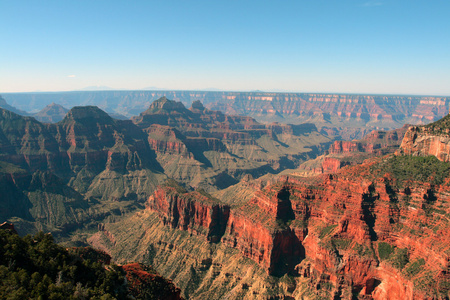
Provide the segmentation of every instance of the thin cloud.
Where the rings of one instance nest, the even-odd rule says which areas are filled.
[[[71,78],[75,78],[77,76],[75,75],[69,75],[66,77]]]

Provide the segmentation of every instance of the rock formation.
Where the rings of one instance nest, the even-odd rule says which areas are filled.
[[[276,123],[268,124],[262,124],[249,117],[225,115],[221,112],[208,110],[198,101],[193,103],[192,108],[186,109],[183,104],[163,97],[152,103],[148,109],[132,119],[133,123],[148,134],[148,142],[157,154],[157,159],[167,175],[185,185],[212,191],[223,188],[236,183],[247,173],[257,177],[266,173],[275,173],[287,168],[297,167],[300,162],[317,155],[330,140],[318,132],[316,127],[312,124],[290,125]]]
[[[43,124],[30,117],[22,117],[4,109],[0,109],[0,218],[18,220],[16,228],[19,233],[38,229],[50,230],[61,237],[76,229],[100,230],[88,239],[91,244],[108,252],[119,263],[135,261],[151,264],[160,274],[173,280],[185,298],[230,299],[252,298],[269,299],[445,299],[450,297],[450,207],[449,198],[450,168],[448,164],[448,117],[426,126],[409,128],[397,156],[393,154],[407,128],[389,132],[373,131],[364,140],[335,142],[320,134],[314,124],[287,125],[276,123],[262,124],[247,116],[230,116],[206,108],[197,101],[188,110],[179,102],[161,98],[134,120],[115,120],[96,106],[73,107],[63,120],[55,124]],[[308,99],[334,109],[353,107],[355,118],[368,121],[403,118],[378,109],[368,112],[359,104],[382,103],[387,99],[332,96]],[[315,176],[299,177],[299,169],[292,171],[304,160],[317,155],[330,144],[329,153],[321,158],[320,165],[309,164]],[[155,278],[140,265],[129,265],[130,279],[142,283]],[[325,123],[333,118],[329,113],[317,112]],[[256,100],[277,103],[278,98]],[[280,175],[267,174],[283,171]]]
[[[22,218],[17,224],[19,233],[32,232],[38,228],[61,232],[81,226],[87,218],[98,220],[109,215],[108,206],[121,207],[112,214],[127,212],[144,203],[153,192],[158,184],[170,176],[188,188],[202,188],[210,192],[225,188],[235,183],[248,174],[258,177],[267,173],[275,173],[298,164],[309,157],[315,157],[329,143],[329,139],[318,133],[313,124],[296,125],[262,124],[247,116],[229,116],[217,111],[210,111],[197,101],[189,110],[179,103],[162,97],[153,103],[148,110],[132,120],[117,120],[110,117],[107,113],[95,106],[73,107],[62,120],[56,123],[41,123],[34,118],[21,116],[0,108],[0,185],[5,189],[5,195],[0,204],[0,217],[6,220],[13,217]],[[38,188],[31,188],[38,178],[41,184]]]
[[[59,105],[55,103],[51,103],[44,108],[40,111],[37,113],[31,115],[38,120],[38,121],[46,123],[55,123],[61,121],[66,115],[69,110],[60,105]]]
[[[81,91],[77,92],[6,94],[6,99],[21,109],[42,109],[35,106],[41,103],[59,103],[67,107],[83,105],[96,105],[108,111],[127,112],[131,117],[138,107],[142,110],[146,109],[151,102],[162,97],[166,97],[189,104],[199,100],[210,108],[217,109],[232,115],[245,113],[253,115],[262,114],[268,116],[278,114],[284,116],[316,115],[326,119],[335,115],[340,117],[366,120],[403,121],[409,121],[406,119],[427,120],[432,121],[444,116],[448,112],[449,104],[449,97],[411,96],[368,95],[324,94],[302,93],[233,92],[178,91],[177,91]]]
[[[344,141],[334,141],[324,155],[320,156],[316,159],[310,160],[302,164],[294,171],[287,171],[286,175],[290,172],[302,176],[314,176],[318,174],[329,173],[335,173],[339,169],[345,166],[359,164],[369,158],[392,153],[398,150],[407,130],[411,126],[405,125],[403,127],[389,131],[374,130],[365,136],[360,140]]]
[[[436,156],[439,160],[448,162],[450,159],[450,114],[438,121],[425,126],[411,126],[406,133],[401,145],[401,152],[407,155],[420,156],[426,156],[431,155]]]
[[[249,201],[229,206],[197,192],[186,193],[173,187],[161,187],[150,197],[147,209],[155,212],[162,223],[176,230],[188,231],[208,241],[222,244],[226,247],[237,250],[241,255],[254,261],[270,275],[281,276],[289,274],[298,280],[297,285],[289,294],[293,297],[300,297],[303,283],[319,297],[334,299],[349,299],[353,297],[364,299],[425,299],[429,296],[438,297],[448,297],[450,282],[447,277],[450,246],[450,230],[445,217],[450,211],[448,196],[449,191],[446,185],[435,185],[425,182],[403,181],[384,171],[396,168],[385,166],[381,158],[362,165],[343,169],[340,173],[308,179],[293,177],[280,177],[276,183],[257,190]],[[213,230],[217,233],[215,239],[209,239]],[[155,242],[147,235],[151,246]]]
[[[256,179],[245,178],[240,183],[212,196],[199,192],[188,192],[172,184],[160,187],[149,199],[145,212],[132,218],[134,222],[140,222],[132,231],[146,243],[132,248],[135,253],[145,253],[133,257],[155,264],[163,274],[173,279],[182,289],[185,296],[194,298],[204,294],[213,299],[223,298],[231,290],[236,291],[231,298],[254,297],[265,299],[282,294],[290,299],[314,298],[329,299],[445,299],[450,296],[450,280],[449,276],[450,230],[447,216],[450,212],[449,193],[450,167],[436,158],[389,154],[385,156],[368,158],[363,164],[345,167],[332,174],[306,178],[292,175]],[[91,241],[105,246],[117,259],[123,259],[121,238],[135,239],[124,233],[120,226],[105,226],[109,236],[105,241],[115,237],[115,246],[102,242],[101,233]],[[196,245],[205,248],[205,252],[198,252],[198,258],[187,256],[182,249],[187,246],[194,251],[199,251]],[[238,260],[252,276],[244,280],[236,264]],[[197,284],[189,288],[180,282],[194,276]],[[368,138],[373,141],[394,133],[373,133]],[[339,161],[328,158],[329,170],[335,170]],[[183,266],[176,257],[185,257],[194,267]],[[440,133],[444,127],[442,123],[429,125]],[[214,288],[211,294],[201,288],[205,285]],[[215,287],[220,284],[229,288],[219,292]],[[213,228],[217,228],[214,240],[209,238]],[[264,270],[265,275],[257,272],[253,264]],[[385,145],[391,146],[396,143],[388,138]],[[181,273],[173,273],[173,269],[181,269]],[[358,151],[366,151],[370,148],[362,148]],[[243,262],[240,257],[251,260]],[[189,236],[179,233],[188,232]]]
[[[142,299],[175,300],[183,300],[180,296],[180,289],[176,288],[172,282],[162,277],[150,267],[137,263],[133,263],[122,266],[122,268],[126,274],[128,288],[132,296],[137,297],[137,299]]]

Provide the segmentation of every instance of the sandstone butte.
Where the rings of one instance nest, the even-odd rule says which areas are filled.
[[[226,298],[226,291],[219,295],[215,287],[210,294],[201,289],[204,285],[214,287],[218,280],[246,299],[448,299],[450,292],[450,181],[448,164],[427,155],[432,154],[445,161],[449,155],[448,148],[442,147],[437,151],[431,146],[438,132],[440,142],[449,132],[444,127],[448,118],[425,127],[412,127],[407,130],[400,153],[368,159],[363,164],[345,167],[332,174],[324,174],[308,178],[282,175],[276,178],[246,179],[213,197],[202,191],[187,192],[172,182],[159,187],[148,200],[146,211],[134,218],[141,221],[138,244],[146,243],[131,249],[153,249],[141,258],[160,266],[160,270],[179,268],[181,263],[168,258],[186,256],[176,243],[188,245],[187,239],[204,240],[203,248],[209,244],[210,258],[201,260],[201,269],[191,269],[191,274],[197,274],[197,287],[202,293],[196,293],[194,288],[184,294],[196,299],[202,295],[212,299]],[[233,274],[221,274],[233,261],[218,263],[218,249],[232,249],[253,262],[279,283],[289,277],[289,284],[284,283],[285,288],[262,293],[268,287],[257,282],[255,276],[265,277],[259,273],[245,283],[241,277],[237,277],[238,286],[231,284],[229,279]],[[115,243],[131,237],[117,226],[108,226],[91,239],[92,243],[108,248],[108,239],[117,234]],[[187,289],[178,279],[187,270],[181,269],[175,273],[166,273],[183,289]],[[119,252],[109,243],[109,250],[116,255],[128,247],[120,246]],[[106,231],[110,236],[101,242],[102,236]],[[172,240],[167,238],[169,233],[177,237]],[[188,232],[187,238],[176,232]],[[201,276],[201,271],[215,274]],[[157,261],[165,256],[166,262]],[[432,142],[423,142],[427,138]]]

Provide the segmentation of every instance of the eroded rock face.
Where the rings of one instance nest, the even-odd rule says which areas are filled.
[[[214,222],[224,225],[220,241],[228,247],[236,249],[244,256],[256,262],[270,274],[280,276],[287,273],[307,279],[313,292],[324,298],[346,299],[355,296],[366,299],[427,299],[428,289],[435,289],[435,295],[441,297],[447,295],[450,242],[449,227],[441,215],[450,212],[449,191],[448,186],[435,186],[424,183],[411,183],[405,188],[396,188],[396,181],[388,176],[371,178],[373,161],[364,165],[344,169],[336,174],[312,178],[280,177],[278,182],[261,189],[247,202],[227,208],[227,216],[213,213],[212,206],[204,204],[203,196],[196,193],[176,193],[170,188],[160,188],[149,200],[148,208],[158,213],[163,223],[179,229],[191,231],[194,227],[196,233],[208,237]]]
[[[379,120],[385,123],[391,121],[402,123],[408,122],[408,120],[431,121],[444,116],[449,110],[449,97],[409,96],[377,95],[362,95],[295,93],[237,92],[179,91],[85,91],[82,92],[60,93],[49,93],[9,94],[5,96],[9,102],[23,110],[34,109],[40,109],[39,104],[51,101],[70,107],[91,103],[99,106],[106,111],[114,111],[131,116],[148,108],[148,104],[160,98],[165,97],[186,103],[192,103],[195,109],[202,110],[196,101],[200,100],[209,109],[220,110],[225,113],[235,115],[239,114],[258,115],[263,119],[281,115],[285,117],[307,117],[312,114],[325,119],[337,116],[349,122],[369,121],[373,122]],[[160,107],[164,106],[164,103],[159,103]]]
[[[394,130],[386,131],[374,130],[365,136],[361,140],[351,141],[335,141],[330,147],[328,151],[329,154],[351,154],[355,152],[376,154],[380,155],[388,153],[392,148],[397,148],[401,143],[406,132],[410,126],[405,124],[403,127]]]
[[[448,134],[448,129],[444,129],[445,135],[440,134],[436,134],[436,132],[431,129],[424,127],[412,126],[407,131],[401,145],[401,150],[404,154],[408,155],[419,156],[426,156],[431,155],[436,156],[439,160],[448,162],[450,159],[450,138]]]
[[[268,124],[261,124],[251,117],[226,115],[221,112],[207,109],[199,102],[194,102],[191,108],[187,109],[179,102],[170,100],[164,97],[155,101],[148,109],[132,119],[133,123],[148,135],[148,143],[156,152],[158,161],[169,176],[183,184],[197,188],[201,187],[209,191],[215,191],[216,187],[223,188],[237,182],[246,174],[257,176],[267,173],[275,173],[287,168],[293,168],[302,161],[310,157],[314,157],[321,152],[330,139],[319,133],[315,125],[309,123],[298,125],[289,125],[276,123]],[[212,178],[219,178],[224,176],[228,178],[219,183]]]
[[[226,225],[228,221],[230,211],[230,207],[226,205],[222,205],[214,199],[197,192],[180,194],[172,187],[167,187],[163,188],[158,188],[148,201],[148,208],[157,212],[165,225],[182,230],[188,231],[194,234],[206,236],[209,241],[214,242],[218,242],[224,233]]]
[[[76,107],[69,111],[66,117],[60,122],[56,124],[43,124],[32,118],[19,116],[5,110],[1,110],[1,135],[0,140],[1,160],[11,162],[33,172],[37,170],[52,171],[64,177],[69,177],[85,167],[96,172],[106,169],[117,171],[136,170],[144,167],[154,168],[155,162],[151,155],[151,151],[143,133],[129,121],[114,120],[106,113],[95,107]]]
[[[323,155],[314,160],[310,160],[301,165],[297,168],[295,173],[302,176],[314,176],[318,174],[324,174],[335,173],[341,168],[348,165],[354,165],[362,163],[363,161],[372,157],[383,155],[397,151],[406,132],[410,126],[406,125],[401,128],[389,131],[374,130],[368,134],[361,140],[343,141],[334,141]]]
[[[55,123],[60,121],[64,119],[69,110],[60,105],[59,105],[55,103],[51,103],[37,113],[33,114],[32,116],[38,120],[38,121],[48,123]]]

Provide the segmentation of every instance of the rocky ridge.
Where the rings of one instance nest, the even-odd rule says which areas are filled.
[[[445,299],[450,296],[449,258],[450,252],[450,240],[449,165],[432,157],[398,156],[391,154],[386,156],[368,159],[363,164],[342,168],[337,173],[306,178],[292,175],[282,175],[277,178],[264,177],[259,179],[245,178],[237,185],[210,196],[200,192],[188,192],[174,186],[162,186],[149,198],[146,211],[134,217],[134,222],[141,222],[140,229],[134,229],[143,241],[134,248],[135,258],[156,264],[163,275],[170,277],[181,287],[185,296],[195,299],[204,296],[214,299],[242,297],[268,299],[283,295],[292,299],[430,299]],[[93,244],[102,245],[119,259],[123,259],[120,239],[131,237],[121,230],[119,225],[108,225],[91,240]],[[178,261],[180,257],[185,257],[182,244],[198,252],[197,245],[206,249],[200,252],[197,259],[191,256],[187,261],[195,267],[188,272]],[[241,256],[253,262],[241,261],[252,277],[245,277],[234,267]],[[221,284],[229,288],[219,291],[215,287],[210,294],[201,287],[214,287]],[[181,281],[196,278],[189,290]],[[265,275],[256,271],[254,263],[265,271]],[[108,243],[112,236],[117,246]],[[375,133],[369,138],[381,136]],[[174,268],[183,271],[174,273]],[[214,239],[210,239],[214,230]]]
[[[147,110],[132,119],[133,123],[148,134],[148,143],[155,149],[158,161],[164,169],[167,175],[185,185],[204,189],[208,191],[214,191],[216,185],[220,189],[236,183],[246,174],[250,174],[255,177],[268,173],[277,173],[284,169],[297,166],[300,162],[317,155],[330,140],[319,133],[313,124],[289,125],[275,123],[269,124],[262,124],[249,117],[241,116],[230,116],[217,111],[208,110],[198,101],[194,102],[191,108],[187,109],[179,102],[173,101],[163,97],[154,102]]]
[[[314,123],[323,134],[328,133],[330,137],[337,137],[344,140],[359,139],[373,130],[389,130],[401,127],[404,123],[413,124],[424,124],[435,121],[446,115],[450,107],[449,97],[419,96],[327,94],[309,93],[277,93],[255,92],[216,92],[194,91],[97,91],[95,92],[80,92],[7,94],[3,95],[11,103],[20,109],[30,109],[37,110],[42,109],[38,104],[55,102],[67,107],[83,105],[95,105],[106,111],[124,114],[128,117],[138,114],[147,108],[155,100],[165,97],[191,105],[194,101],[199,100],[209,109],[218,110],[230,115],[246,115],[263,122],[278,122],[298,124],[303,123]]]
[[[248,117],[230,116],[204,108],[199,101],[188,110],[181,103],[162,98],[150,106],[148,110],[132,120],[119,120],[111,118],[107,113],[95,106],[73,107],[62,120],[54,124],[38,122],[35,118],[21,116],[0,108],[0,185],[4,187],[6,196],[0,204],[4,209],[0,214],[3,219],[18,218],[17,227],[20,233],[30,232],[39,228],[62,234],[68,230],[84,226],[86,220],[94,220],[90,226],[95,226],[96,221],[114,215],[127,213],[136,209],[145,202],[159,184],[169,176],[177,180],[188,189],[202,188],[211,192],[225,188],[237,182],[248,174],[257,177],[267,173],[276,173],[305,159],[316,156],[330,140],[319,134],[313,124],[295,125],[285,125],[277,124],[263,125]],[[15,201],[21,203],[20,208],[14,205]]]
[[[298,299],[305,295],[305,289],[319,298],[332,299],[387,299],[426,299],[431,292],[436,298],[448,296],[450,284],[448,276],[450,245],[448,220],[446,216],[450,213],[448,182],[448,176],[444,185],[435,185],[428,183],[399,181],[382,170],[376,171],[381,161],[378,159],[360,166],[346,167],[338,173],[309,179],[293,177],[280,177],[276,183],[255,191],[249,201],[227,205],[218,201],[212,204],[207,201],[207,196],[179,191],[172,187],[161,187],[150,197],[147,208],[159,221],[152,219],[151,223],[160,222],[176,231],[185,231],[208,243],[219,243],[211,248],[223,247],[237,250],[241,256],[252,260],[270,275],[280,278],[285,274],[293,277],[290,290],[284,290],[285,295]],[[160,249],[161,243],[171,243],[160,236],[152,236],[148,230],[144,235],[144,249]],[[248,297],[254,293],[261,293],[259,280],[264,280],[260,277],[247,282],[247,289],[239,287],[240,291]],[[211,249],[210,260],[203,271],[208,272],[221,257]],[[158,264],[159,255],[144,256],[145,261]],[[221,268],[215,269],[215,278],[223,278],[222,270],[227,269],[226,264]],[[162,273],[178,283],[183,277]],[[120,233],[109,227],[118,245]],[[221,299],[224,295],[207,294],[210,299]],[[176,256],[182,250],[174,245],[171,251]],[[176,263],[170,260],[165,263],[170,265]],[[184,243],[180,236],[177,243]],[[158,254],[163,256],[167,248]],[[195,291],[190,297],[197,298]],[[214,239],[210,239],[214,230]],[[108,248],[114,254],[116,250]]]
[[[36,119],[41,122],[48,123],[56,123],[64,119],[69,110],[60,105],[59,105],[55,103],[51,103],[44,108],[40,111],[36,113],[31,115],[32,116]]]
[[[406,132],[410,126],[405,124],[402,128],[386,131],[375,130],[365,136],[361,140],[343,141],[334,141],[325,154],[301,164],[297,169],[283,171],[282,174],[293,174],[301,176],[313,176],[326,173],[334,173],[344,166],[360,164],[365,160],[374,157],[393,153],[398,150],[404,137]]]
[[[425,126],[411,126],[406,133],[400,148],[401,153],[408,155],[419,156],[426,156],[431,155],[436,156],[439,160],[448,162],[450,159],[450,116],[449,115],[438,121]]]

